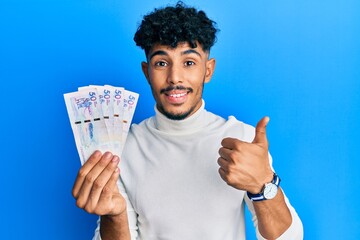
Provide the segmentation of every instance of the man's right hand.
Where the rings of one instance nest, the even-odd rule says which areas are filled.
[[[117,183],[120,171],[119,172],[118,164],[120,160],[119,157],[108,152],[102,155],[101,151],[95,151],[80,169],[79,171],[73,187],[72,193],[76,201],[76,205],[89,213],[96,214],[100,216],[105,215],[114,216],[122,214],[126,209],[126,204],[125,200],[118,190]]]

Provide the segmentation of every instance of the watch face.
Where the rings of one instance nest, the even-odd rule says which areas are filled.
[[[272,199],[276,196],[278,188],[275,184],[271,183],[267,183],[265,186],[263,193],[264,197],[267,199]]]

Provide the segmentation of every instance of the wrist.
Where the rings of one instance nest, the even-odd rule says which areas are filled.
[[[255,201],[259,201],[272,199],[276,196],[281,179],[279,177],[276,173],[273,173],[273,176],[271,181],[264,184],[259,192],[247,192],[247,196],[248,196],[250,200]]]
[[[106,219],[107,221],[116,222],[121,222],[124,217],[128,217],[127,216],[126,208],[125,210],[117,214],[111,214],[103,215],[99,216],[103,219]]]
[[[263,189],[266,183],[268,183],[272,181],[274,177],[274,173],[275,172],[271,171],[269,173],[262,177],[262,179],[257,179],[256,186],[255,183],[253,187],[248,189],[247,192],[249,192],[251,194],[259,194]]]

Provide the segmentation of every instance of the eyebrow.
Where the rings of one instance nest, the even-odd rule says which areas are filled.
[[[154,52],[149,56],[149,60],[151,60],[154,56],[159,55],[167,56],[168,55],[167,52],[166,52],[162,50],[159,50]]]
[[[150,60],[155,56],[157,55],[168,56],[168,53],[167,52],[162,50],[157,50],[159,51],[156,51],[151,54],[150,53],[149,60]],[[201,57],[201,54],[197,51],[193,49],[190,49],[186,50],[182,52],[181,51],[181,55],[194,54],[199,55],[197,56]]]
[[[200,58],[201,56],[201,54],[197,51],[193,49],[189,49],[181,53],[181,55],[185,55],[194,53],[195,54],[199,56]]]

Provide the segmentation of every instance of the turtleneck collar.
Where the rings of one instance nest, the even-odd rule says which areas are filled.
[[[202,104],[200,108],[194,113],[190,116],[183,120],[173,120],[168,118],[157,109],[156,104],[154,108],[155,109],[154,124],[156,129],[163,132],[172,133],[182,133],[193,132],[198,130],[208,125],[207,112],[205,109],[205,104],[204,100],[202,100]]]

